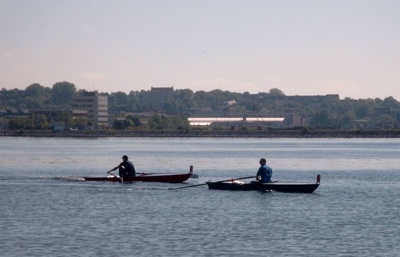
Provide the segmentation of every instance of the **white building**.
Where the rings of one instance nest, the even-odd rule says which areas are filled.
[[[103,96],[99,95],[97,91],[92,92],[83,92],[85,94],[74,97],[72,104],[72,111],[78,113],[83,111],[87,111],[87,116],[90,120],[99,125],[108,125],[108,96]]]
[[[192,125],[205,126],[223,124],[248,125],[247,126],[251,125],[258,126],[263,125],[272,124],[280,126],[283,124],[284,118],[279,117],[277,118],[265,117],[251,118],[247,117],[247,119],[235,117],[237,118],[229,117],[231,118],[225,117],[206,117],[202,118],[198,117],[192,118],[194,117],[189,117],[188,120],[191,126]]]

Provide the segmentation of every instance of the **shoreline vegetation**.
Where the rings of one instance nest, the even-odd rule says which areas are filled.
[[[190,138],[194,137],[237,138],[400,138],[400,129],[386,130],[337,130],[315,129],[304,129],[290,129],[252,130],[191,130],[171,131],[155,130],[151,131],[137,130],[79,130],[63,131],[41,130],[12,130],[2,131],[0,136],[15,137],[58,137],[85,138],[108,137],[169,137]]]

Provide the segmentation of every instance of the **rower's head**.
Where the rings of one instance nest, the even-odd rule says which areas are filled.
[[[267,162],[265,158],[261,158],[259,162],[260,164],[260,165],[264,166],[266,163]]]
[[[123,161],[127,161],[128,160],[128,156],[126,155],[125,154],[122,158]]]

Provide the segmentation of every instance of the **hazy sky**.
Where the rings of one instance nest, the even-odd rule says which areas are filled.
[[[147,0],[140,1],[130,0],[64,0],[0,0],[0,88],[11,89],[15,88],[24,89],[35,82],[50,88],[56,82],[67,81],[75,84],[78,89],[95,90],[102,92],[113,92],[122,91],[128,93],[132,90],[148,90],[152,87],[167,87],[172,86],[176,89],[190,89],[194,91],[219,89],[237,92],[267,92],[272,88],[278,88],[288,95],[314,95],[339,94],[341,98],[383,98],[391,96],[400,101],[400,0],[333,0],[329,1],[317,0]]]

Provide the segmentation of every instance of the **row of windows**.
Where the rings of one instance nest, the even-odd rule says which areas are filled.
[[[79,105],[72,105],[72,107],[77,108],[81,107],[86,108],[93,108],[93,105],[87,105],[81,104]]]

